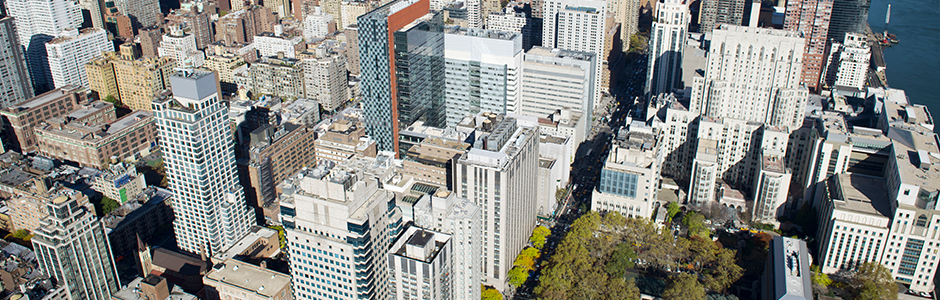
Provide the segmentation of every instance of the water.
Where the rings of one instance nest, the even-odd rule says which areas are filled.
[[[885,27],[884,21],[888,3],[892,4],[890,22],[887,28],[889,32],[896,35],[899,40],[899,44],[884,49],[884,57],[886,65],[886,76],[889,87],[905,90],[910,101],[916,104],[926,104],[934,117],[940,116],[940,0],[872,0],[869,15],[869,23],[873,31],[882,32]],[[940,125],[935,129],[940,133]]]

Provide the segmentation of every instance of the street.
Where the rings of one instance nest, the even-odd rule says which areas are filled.
[[[595,115],[607,115],[611,117],[605,122],[599,117],[592,123],[592,131],[583,143],[577,148],[575,160],[572,164],[571,179],[575,184],[575,188],[569,195],[571,201],[566,201],[567,205],[559,207],[557,217],[549,224],[552,234],[548,237],[545,245],[542,250],[542,254],[536,263],[536,267],[525,283],[517,289],[512,299],[535,299],[534,290],[538,283],[542,268],[546,265],[551,256],[573,222],[590,208],[592,191],[599,180],[600,172],[604,165],[612,141],[616,136],[618,131],[624,124],[627,113],[633,111],[634,98],[642,95],[646,79],[646,55],[641,53],[631,53],[627,55],[628,62],[620,73],[620,80],[617,86],[610,89],[614,92],[607,101],[610,105],[602,105],[595,111]]]

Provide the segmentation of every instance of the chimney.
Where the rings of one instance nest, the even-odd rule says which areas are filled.
[[[267,269],[267,262],[265,261],[261,261],[259,265],[260,268],[263,269]]]

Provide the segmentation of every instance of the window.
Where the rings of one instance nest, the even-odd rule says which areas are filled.
[[[926,216],[922,214],[917,219],[915,223],[916,226],[921,227],[926,227],[928,222],[928,220]]]

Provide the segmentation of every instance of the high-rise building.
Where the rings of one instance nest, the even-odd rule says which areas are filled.
[[[388,251],[388,271],[391,275],[388,284],[392,286],[391,292],[393,299],[401,300],[421,298],[426,299],[455,299],[454,294],[455,290],[452,276],[455,245],[450,235],[410,225]]]
[[[351,75],[360,75],[360,67],[358,39],[358,24],[352,24],[347,27],[344,30],[347,40],[347,45],[345,53],[346,57],[346,61],[347,69]]]
[[[499,12],[499,9],[491,10],[493,9],[488,10],[484,8],[486,0],[468,0],[464,1],[467,14],[467,27],[472,28],[483,29],[484,22],[488,22],[488,18],[489,14]],[[432,2],[432,11],[435,6],[441,6],[441,10],[447,4],[440,0]],[[434,3],[439,3],[444,5],[434,5]]]
[[[335,23],[332,15],[324,13],[319,7],[315,7],[314,12],[307,15],[303,22],[303,33],[304,38],[310,41],[318,39],[322,39],[331,34],[336,30]]]
[[[285,18],[292,15],[292,10],[291,12],[292,7],[290,0],[271,0],[263,2],[264,7],[268,8],[272,13],[275,13],[283,18]]]
[[[297,58],[296,53],[303,50],[305,46],[303,42],[303,37],[298,35],[278,34],[270,32],[264,32],[255,36],[252,45],[254,49],[258,51],[258,57],[266,57],[282,55],[287,58]]]
[[[34,93],[27,66],[23,49],[20,42],[20,38],[17,34],[17,29],[13,17],[2,17],[0,20],[0,50],[0,68],[7,70],[7,74],[0,79],[0,109],[7,107],[33,97]]]
[[[380,188],[380,176],[390,176],[391,153],[385,153],[380,159],[358,157],[339,165],[334,166],[332,162],[322,161],[316,166],[287,179],[280,187],[281,222],[285,228],[287,241],[290,252],[291,274],[295,299],[388,299],[392,296],[389,290],[388,251],[401,230],[402,222],[401,209],[397,207],[394,193]]]
[[[49,216],[42,220],[31,241],[36,254],[38,264],[42,273],[56,279],[57,283],[66,287],[66,299],[108,300],[120,289],[120,285],[116,267],[111,252],[111,247],[102,224],[89,204],[81,205],[77,200],[62,196],[46,204]]]
[[[745,2],[751,0],[705,0],[701,2],[701,18],[699,21],[699,32],[704,33],[708,33],[715,29],[721,24],[740,25],[744,25],[743,20],[745,12]]]
[[[295,20],[305,20],[307,15],[312,14],[318,5],[318,0],[292,0],[292,12]]]
[[[239,161],[239,167],[243,174],[247,173],[247,184],[243,184],[246,188],[246,195],[249,202],[256,211],[256,216],[263,216],[260,220],[268,219],[272,220],[278,220],[278,209],[276,185],[302,168],[315,165],[316,157],[308,151],[314,147],[315,130],[302,124],[287,122],[279,125],[266,124],[252,132],[247,161]]]
[[[152,26],[144,28],[138,30],[138,36],[140,39],[141,55],[145,57],[158,57],[159,53],[158,48],[162,39],[162,34],[161,27]]]
[[[595,101],[593,101],[595,84],[598,80],[596,70],[597,56],[589,52],[572,51],[539,47],[534,47],[525,53],[522,69],[520,95],[520,102],[516,109],[516,113],[534,117],[543,118],[561,109],[570,108],[578,111],[587,116],[592,116]],[[583,126],[586,130],[589,122],[584,122]]]
[[[82,16],[81,9],[75,1],[61,0],[46,1],[34,0],[12,0],[4,2],[9,16],[14,18],[19,42],[25,49],[25,54],[31,80],[36,93],[42,93],[53,89],[53,82],[48,63],[45,43],[51,40],[63,31],[72,28],[79,28],[82,23]]]
[[[597,61],[605,57],[604,48],[605,28],[607,13],[607,2],[598,0],[545,0],[542,36],[542,47],[593,53]],[[595,106],[600,100],[602,91],[601,86],[601,80],[594,80],[592,101]],[[594,74],[602,74],[603,64],[596,61]]]
[[[477,115],[481,112],[489,112],[501,114],[516,112],[516,108],[519,103],[519,86],[523,55],[521,35],[517,33],[467,28],[454,28],[448,30],[445,36],[445,78],[446,123],[447,127],[453,127],[465,117]]]
[[[51,76],[56,88],[72,85],[88,86],[88,78],[84,65],[93,60],[102,56],[106,52],[114,52],[114,46],[108,39],[106,30],[90,28],[81,30],[73,29],[64,32],[56,38],[46,43],[46,49]]]
[[[121,12],[130,17],[136,29],[137,28],[142,28],[154,25],[162,25],[163,21],[163,17],[160,6],[159,0],[115,0],[115,3],[119,10]]]
[[[105,1],[91,0],[79,0],[78,3],[82,10],[83,18],[86,13],[90,19],[83,19],[83,24],[90,24],[92,28],[102,29],[106,29],[105,16],[107,9],[105,5]]]
[[[357,22],[358,17],[372,10],[374,7],[375,2],[369,1],[343,1],[341,4],[341,11],[342,19],[337,21],[337,30],[342,30],[349,26]]]
[[[173,59],[168,57],[140,57],[134,50],[134,45],[124,44],[120,46],[120,53],[108,53],[103,57],[92,61],[85,65],[91,90],[97,92],[100,99],[112,96],[119,100],[133,110],[151,110],[151,100],[156,97],[163,91],[170,88],[169,83],[169,77],[177,66]]]
[[[167,57],[173,59],[179,68],[197,68],[203,66],[205,59],[204,51],[199,51],[196,45],[196,39],[194,35],[186,32],[178,27],[171,27],[171,32],[163,35],[161,43],[157,50],[159,57]]]
[[[307,97],[316,99],[325,111],[334,111],[341,107],[348,99],[348,82],[346,66],[346,56],[335,52],[329,51],[315,57],[305,58],[303,60],[305,91]]]
[[[760,154],[759,160],[760,168],[755,180],[753,216],[753,220],[759,222],[774,224],[778,223],[777,218],[782,216],[786,210],[786,205],[789,190],[789,186],[791,179],[791,174],[786,168],[783,154],[766,151]]]
[[[615,22],[620,24],[621,28],[620,35],[620,44],[616,46],[622,49],[628,49],[631,37],[638,32],[641,1],[635,0],[611,0],[607,2],[607,12],[612,13]]]
[[[516,11],[515,7],[507,6],[503,12],[494,12],[490,14],[487,20],[486,29],[490,30],[514,32],[520,34],[522,38],[522,46],[524,50],[528,50],[541,39],[540,28],[535,28],[536,23],[533,19],[528,17],[525,12]]]
[[[830,18],[833,13],[833,0],[788,0],[784,20],[784,30],[799,32],[805,40],[805,47],[803,53],[801,82],[813,92],[817,92],[826,57],[827,44],[830,38],[828,32],[830,25]]]
[[[871,4],[871,0],[834,0],[832,4],[832,12],[829,22],[829,26],[827,40],[831,40],[842,41],[842,38],[848,33],[855,33],[860,34],[866,32],[869,9]]]
[[[807,92],[799,78],[804,65],[803,55],[804,39],[796,32],[762,28],[754,28],[723,24],[718,29],[714,30],[703,83],[693,86],[693,95],[701,95],[699,99],[691,99],[690,111],[699,112],[711,118],[730,118],[786,127],[792,130],[801,127],[807,99]],[[762,52],[745,50],[750,48],[766,49]],[[771,55],[771,53],[792,53],[792,55]]]
[[[482,230],[481,225],[482,218],[479,207],[466,199],[457,197],[456,193],[444,191],[422,196],[413,206],[414,212],[414,222],[417,226],[449,234],[453,245],[451,256],[452,299],[476,299],[480,297],[480,289],[481,271],[483,267],[480,260],[482,256],[481,234]]]
[[[438,14],[429,14],[429,0],[395,0],[358,18],[358,39],[361,73],[360,88],[363,100],[365,122],[367,133],[376,141],[379,150],[399,153],[398,138],[399,129],[409,126],[414,120],[425,119],[427,125],[441,127],[445,124],[443,104],[443,82],[436,79],[444,77],[443,50],[444,46],[442,17]]]
[[[167,26],[178,26],[191,33],[195,38],[196,47],[203,50],[215,41],[215,37],[212,33],[212,23],[209,16],[214,13],[204,10],[200,10],[201,6],[193,5],[188,9],[177,9],[170,12],[167,16]]]
[[[239,184],[235,168],[234,145],[231,141],[231,129],[228,123],[228,107],[221,102],[215,75],[211,72],[185,70],[170,77],[173,93],[173,97],[153,100],[154,114],[157,120],[160,146],[164,153],[164,160],[169,187],[173,192],[175,212],[174,229],[179,248],[190,253],[206,253],[210,255],[227,249],[247,234],[251,224],[251,217],[242,188]]]
[[[304,69],[303,63],[301,60],[284,57],[280,55],[277,57],[264,57],[257,61],[251,64],[249,72],[252,82],[251,91],[257,95],[268,95],[281,97],[287,99],[305,98]]]
[[[680,0],[661,0],[656,7],[658,15],[652,26],[649,42],[648,58],[647,81],[645,88],[648,95],[653,96],[665,93],[671,93],[675,89],[683,87],[682,78],[682,69],[683,55],[690,16],[687,4]]]
[[[864,88],[867,82],[869,66],[871,55],[871,49],[869,45],[867,36],[855,33],[846,33],[842,43],[832,42],[824,78],[827,85],[832,86],[837,86],[852,87],[860,90]]]
[[[507,274],[512,267],[514,258],[524,248],[535,225],[538,206],[537,191],[538,161],[538,121],[534,118],[528,119],[510,115],[481,114],[475,117],[473,125],[477,126],[476,139],[471,149],[460,157],[455,166],[455,191],[459,197],[468,199],[482,209],[482,239],[483,253],[479,262],[483,284],[494,286],[498,290],[504,290],[507,279]]]

